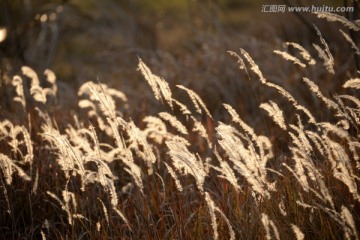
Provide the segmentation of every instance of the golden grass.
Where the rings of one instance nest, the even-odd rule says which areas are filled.
[[[274,51],[297,66],[304,88],[313,98],[314,103],[323,107],[322,112],[329,113],[320,119],[317,113],[279,84],[270,82],[252,56],[242,48],[239,53],[230,50],[231,55],[236,57],[241,71],[245,71],[247,77],[259,78],[259,87],[276,92],[257,106],[263,109],[275,124],[267,123],[267,116],[262,117],[268,131],[263,132],[241,118],[235,107],[224,102],[223,110],[228,116],[222,121],[216,118],[198,93],[182,85],[173,86],[152,72],[145,62],[139,59],[138,68],[150,87],[157,101],[162,103],[155,115],[144,115],[138,122],[130,114],[118,109],[128,109],[128,97],[122,92],[101,83],[87,82],[78,89],[78,101],[74,104],[78,111],[73,121],[65,122],[60,117],[56,120],[48,108],[56,107],[57,101],[49,102],[49,98],[58,98],[58,84],[54,73],[49,70],[44,71],[48,87],[44,87],[36,72],[28,67],[22,67],[22,75],[15,75],[12,80],[13,95],[12,100],[28,117],[15,122],[10,118],[0,121],[1,211],[1,236],[5,239],[29,238],[56,239],[208,239],[343,239],[358,239],[360,199],[359,189],[360,119],[359,79],[352,75],[341,83],[343,89],[340,95],[328,96],[327,90],[316,83],[321,79],[310,78],[304,73],[318,61],[298,43],[285,43],[300,52],[307,65],[294,56],[282,51]],[[327,42],[316,27],[322,47],[313,44],[319,58],[323,60],[326,74],[335,74],[337,67]],[[341,18],[330,15],[318,15],[339,22],[354,30],[353,25]],[[185,91],[190,100],[190,105],[175,96]],[[280,141],[286,141],[286,146],[278,148]],[[285,99],[285,103],[280,104],[279,95]],[[26,78],[31,80],[30,86],[24,83]]]

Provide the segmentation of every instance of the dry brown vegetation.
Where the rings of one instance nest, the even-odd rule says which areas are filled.
[[[133,74],[142,74],[145,93],[121,91],[98,81],[87,81],[79,87],[72,103],[65,103],[67,96],[52,70],[36,73],[31,67],[23,66],[21,71],[7,81],[7,99],[0,116],[0,175],[1,197],[0,234],[3,239],[289,239],[359,239],[360,213],[360,98],[360,73],[355,67],[353,55],[359,55],[359,48],[346,31],[360,31],[357,25],[331,14],[317,14],[323,18],[341,23],[332,27],[343,38],[342,45],[327,40],[315,25],[316,41],[307,46],[294,42],[276,44],[277,48],[269,50],[269,45],[256,39],[251,39],[241,48],[226,52],[226,39],[220,42],[208,41],[204,35],[202,49],[195,54],[186,55],[179,60],[160,52],[152,56],[152,63],[139,58]],[[183,85],[175,80],[182,72],[185,79]],[[174,80],[167,83],[166,75]],[[220,81],[213,76],[224,76]],[[218,58],[225,59],[220,66]],[[262,56],[263,51],[270,56]],[[163,71],[164,75],[155,73]]]

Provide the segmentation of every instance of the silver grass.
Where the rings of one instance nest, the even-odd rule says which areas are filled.
[[[317,51],[320,58],[324,61],[324,65],[327,70],[331,73],[333,74],[335,73],[334,68],[334,59],[326,42],[321,33],[319,29],[314,25],[314,27],[316,31],[324,48],[323,50],[319,45],[315,44],[313,44],[313,46],[316,50]]]
[[[25,111],[26,107],[26,101],[24,93],[23,84],[21,77],[16,75],[16,76],[13,77],[12,81],[12,85],[15,87],[16,95],[13,99],[14,101],[19,102],[22,106]]]
[[[97,157],[100,158],[101,156],[100,143],[95,130],[94,126],[91,123],[89,127],[91,131],[90,137],[93,139],[94,143],[94,148],[96,149]]]
[[[332,166],[333,176],[346,185],[356,201],[360,201],[360,196],[357,189],[357,185],[354,177],[355,175],[352,168],[349,157],[348,157],[344,148],[340,144],[333,141],[329,137],[324,136],[324,141],[326,141],[328,148],[328,153],[327,155]]]
[[[331,206],[335,206],[334,205],[332,198],[327,188],[325,183],[322,179],[323,177],[314,164],[311,160],[310,154],[312,150],[310,143],[304,137],[298,137],[294,134],[290,133],[291,138],[296,147],[289,147],[293,155],[292,159],[295,161],[295,168],[294,170],[284,163],[283,164],[294,176],[297,180],[302,188],[307,192],[310,191],[314,193],[317,198],[321,200],[331,204]],[[301,128],[293,127],[298,130],[297,135],[303,135]],[[308,177],[311,182],[315,184],[315,189],[309,186]]]
[[[175,85],[179,88],[186,91],[188,95],[193,103],[195,107],[197,112],[200,114],[202,114],[202,112],[201,108],[203,109],[208,116],[212,119],[211,113],[210,112],[207,108],[205,104],[198,94],[197,94],[192,90],[185,87],[181,85]]]
[[[162,189],[161,192],[163,193],[167,192],[166,191],[165,183],[163,178],[159,173],[155,172],[155,174],[160,180],[162,185]]]
[[[44,93],[44,89],[42,87],[35,85],[35,86],[33,85],[30,90],[30,92],[33,97],[35,101],[40,102],[45,104],[46,102],[46,94]]]
[[[306,65],[299,60],[299,59],[288,53],[283,51],[276,50],[272,51],[276,54],[280,55],[283,59],[293,62],[294,64],[299,66],[303,68],[306,68]]]
[[[138,68],[150,86],[156,99],[160,100],[164,99],[168,105],[172,108],[173,108],[172,101],[172,94],[169,86],[167,82],[163,79],[157,76],[151,72],[151,71],[142,60],[139,57],[139,61]]]
[[[324,156],[325,154],[325,148],[323,140],[317,133],[310,131],[305,131],[305,133],[308,138],[314,145],[319,152]]]
[[[46,103],[46,95],[43,90],[44,89],[40,86],[40,82],[38,76],[34,70],[29,67],[25,66],[24,65],[21,69],[23,74],[31,79],[31,85],[30,92],[36,102]]]
[[[323,211],[328,214],[331,218],[341,226],[342,226],[344,229],[345,225],[341,217],[340,213],[339,213],[333,208],[329,208],[320,204],[316,202],[314,202],[314,206],[319,209]]]
[[[130,146],[130,148],[139,149],[138,146],[142,146],[144,150],[143,150],[145,158],[144,159],[146,163],[147,161],[149,167],[156,162],[156,158],[154,154],[153,150],[147,141],[145,136],[143,132],[136,126],[134,122],[131,121],[128,125],[129,128],[128,133],[133,145]]]
[[[56,200],[61,207],[62,210],[66,212],[69,225],[73,225],[73,214],[71,213],[72,211],[70,208],[70,198],[72,198],[73,193],[67,191],[67,190],[63,190],[62,193],[63,200],[62,200],[57,196],[53,193],[49,191],[47,191],[47,194],[55,200]]]
[[[350,140],[351,142],[349,133],[345,130],[339,127],[328,122],[322,122],[318,123],[318,126],[322,126],[320,127],[324,130],[325,134],[328,134],[330,132],[335,134],[341,138],[342,138],[348,141],[349,142]]]
[[[240,48],[240,51],[241,53],[245,58],[251,66],[251,70],[258,76],[260,81],[264,84],[265,84],[267,80],[264,77],[258,66],[248,53],[244,49]]]
[[[303,240],[305,237],[304,233],[303,233],[297,225],[291,224],[291,227],[295,235],[296,239],[297,240]]]
[[[214,202],[211,198],[208,192],[205,192],[205,199],[208,206],[211,219],[211,224],[213,229],[214,235],[214,239],[218,239],[219,237],[219,235],[217,229],[216,215],[215,213],[217,212],[222,216],[228,227],[231,240],[235,240],[235,233],[230,223],[230,222],[223,212],[216,206]]]
[[[313,82],[309,79],[305,77],[304,76],[303,80],[309,87],[311,91],[317,95],[327,106],[329,108],[336,109],[338,108],[337,104],[333,101],[325,97],[321,92],[318,86]]]
[[[42,240],[46,240],[46,236],[42,230],[40,230],[41,238]]]
[[[159,86],[158,85],[158,79],[159,77],[153,74],[151,71],[141,59],[139,59],[139,61],[138,68],[150,86],[156,99],[159,100],[161,99],[161,95]]]
[[[282,164],[282,167],[283,166],[291,172],[302,188],[305,192],[309,192],[310,190],[309,182],[308,182],[303,165],[301,163],[302,159],[295,157],[293,157],[294,162],[295,160],[295,165],[294,167],[295,169],[292,168],[285,163]],[[321,197],[318,193],[317,196],[319,196]]]
[[[81,156],[77,149],[72,146],[69,141],[56,130],[46,125],[42,125],[43,129],[42,137],[54,144],[55,149],[59,150],[59,155],[57,161],[62,168],[67,178],[69,178],[69,172],[74,170],[82,176],[85,172]]]
[[[344,227],[345,237],[347,239],[352,239],[351,236],[355,237],[356,240],[358,240],[359,239],[358,232],[353,216],[349,210],[349,209],[344,206],[342,206],[341,209],[341,217],[344,223]]]
[[[214,236],[214,240],[216,240],[220,237],[219,236],[217,229],[217,224],[215,212],[215,204],[212,200],[207,192],[205,192],[205,199],[208,207],[211,220],[211,225],[213,230]]]
[[[182,144],[186,146],[191,146],[190,142],[186,139],[182,137],[174,135],[174,137],[173,135],[170,139],[174,142],[179,142],[177,143]]]
[[[51,88],[46,88],[44,89],[47,95],[48,94],[49,94],[55,97],[56,97],[58,90],[56,82],[56,77],[55,73],[51,70],[50,69],[46,69],[44,72],[44,74],[46,77],[47,82],[51,84]]]
[[[145,124],[146,122],[146,127],[143,131],[144,136],[147,138],[151,139],[157,143],[158,144],[159,144],[163,143],[166,139],[170,137],[171,135],[167,130],[165,123],[160,118],[151,116],[147,116],[142,120]]]
[[[107,87],[106,89],[106,93],[113,97],[114,97],[121,100],[123,102],[127,102],[128,100],[125,94],[122,92],[116,89]]]
[[[280,236],[277,228],[274,222],[264,213],[262,213],[261,216],[261,220],[266,232],[266,239],[269,240],[275,239],[280,240]]]
[[[354,159],[356,162],[356,168],[359,169],[360,169],[360,161],[359,163],[360,158],[358,154],[356,149],[359,149],[360,151],[360,143],[355,141],[353,142],[349,142],[349,148],[350,150],[353,154]]]
[[[116,188],[113,180],[111,180],[107,178],[105,178],[106,183],[105,184],[106,188],[105,188],[108,192],[110,196],[110,202],[113,208],[116,208],[118,204],[118,198]]]
[[[138,187],[142,194],[144,194],[143,192],[144,186],[143,188],[142,172],[141,168],[134,162],[132,154],[130,150],[129,149],[125,149],[126,153],[124,156],[119,156],[119,157],[121,160],[126,166],[124,169],[133,179],[137,187]]]
[[[338,97],[341,99],[345,99],[350,101],[356,105],[357,109],[360,109],[360,99],[350,95],[339,95]]]
[[[92,94],[92,98],[90,99],[93,99],[99,102],[99,105],[100,109],[106,117],[110,117],[112,119],[116,119],[115,108],[115,102],[111,96],[109,95],[104,91],[102,86],[88,81],[87,86]]]
[[[188,133],[186,127],[174,116],[166,112],[160,112],[159,114],[160,118],[167,122],[179,132],[185,135],[189,134]]]
[[[35,178],[33,182],[33,183],[32,191],[30,191],[34,194],[36,194],[38,188],[39,178],[39,172],[38,168],[36,169]]]
[[[357,123],[360,122],[360,107],[357,105],[360,104],[360,100],[355,97],[346,97],[349,95],[335,95],[334,98],[336,101],[337,107],[336,112],[336,116],[338,119],[338,123],[337,121],[336,125],[346,130],[350,129],[350,124],[357,127]],[[351,102],[356,105],[356,107],[345,105],[344,100],[343,102],[344,99]]]
[[[5,182],[7,185],[11,185],[12,184],[13,176],[14,172],[17,172],[18,176],[24,180],[27,181],[31,181],[31,180],[30,176],[27,175],[22,168],[21,168],[12,160],[7,156],[1,153],[0,154],[0,159],[1,159],[0,163],[0,167],[4,176],[5,180]]]
[[[31,166],[33,164],[34,154],[33,149],[33,145],[31,139],[31,137],[29,133],[25,127],[23,126],[22,125],[22,130],[21,132],[24,138],[24,142],[27,150],[27,154],[24,157],[24,162],[30,163]]]
[[[117,213],[120,218],[125,222],[130,229],[131,229],[130,226],[129,222],[123,213],[118,209],[114,207],[113,206],[113,211],[114,209],[115,213]]]
[[[328,45],[325,40],[322,36],[321,32],[320,31],[316,26],[315,24],[314,27],[320,39],[320,41],[322,44],[324,48],[324,50],[330,62],[329,64],[334,65],[334,59],[331,53]]]
[[[272,144],[269,138],[263,135],[261,135],[257,137],[258,141],[257,142],[257,146],[259,146],[259,156],[263,161],[267,161],[269,159],[273,158],[274,156],[272,149]]]
[[[350,21],[346,18],[340,15],[328,12],[315,12],[318,18],[324,18],[328,21],[333,22],[339,22],[349,29],[352,30],[356,31],[360,31],[360,27],[356,24]]]
[[[213,147],[207,132],[203,124],[194,117],[192,116],[190,117],[194,124],[192,130],[194,132],[196,132],[207,141],[209,148]]]
[[[122,194],[126,194],[132,191],[134,187],[134,184],[131,182],[128,183],[124,186],[121,188],[121,192]]]
[[[259,157],[264,160],[265,158],[265,150],[268,150],[269,154],[268,157],[272,158],[271,157],[271,146],[267,143],[269,143],[268,139],[264,136],[261,137],[256,135],[253,128],[252,128],[241,119],[237,113],[231,106],[227,104],[223,104],[223,105],[228,112],[232,118],[232,121],[238,124],[244,130],[246,134],[250,136],[250,138],[254,144],[258,147],[259,151]]]
[[[350,79],[347,81],[345,83],[342,87],[345,88],[349,88],[360,89],[360,78],[353,78],[355,79]]]
[[[343,35],[346,40],[346,41],[350,43],[351,47],[354,51],[356,55],[360,55],[360,50],[356,44],[354,42],[350,36],[346,33],[340,29],[341,34]]]
[[[309,119],[309,123],[311,123],[315,124],[316,122],[315,118],[314,117],[308,109],[301,105],[294,99],[292,95],[283,88],[280,86],[276,84],[268,82],[266,82],[266,85],[270,87],[275,89],[290,102],[291,102],[294,107],[298,110],[301,111],[306,114]]]
[[[196,184],[201,193],[205,193],[203,187],[207,174],[204,167],[203,163],[197,159],[195,155],[189,151],[185,144],[177,141],[169,140],[165,142],[169,150],[169,154],[172,160],[172,163],[176,170],[180,172],[185,175],[189,174],[193,176],[196,180]]]
[[[89,117],[93,117],[97,116],[96,109],[96,105],[91,101],[87,99],[83,99],[79,101],[78,102],[78,106],[82,109],[90,108],[89,112],[88,110],[88,115]]]
[[[315,203],[316,206],[320,209],[326,213],[336,222],[343,228],[344,232],[344,238],[347,239],[359,239],[355,223],[354,222],[351,212],[345,206],[341,206],[341,213],[338,212],[333,209],[330,209],[319,204]]]
[[[124,141],[119,132],[118,128],[118,124],[113,121],[109,118],[107,119],[112,131],[113,136],[116,142],[116,146],[121,150],[125,148],[126,147]]]
[[[299,50],[300,51],[300,55],[304,58],[303,59],[307,61],[309,65],[313,65],[317,63],[316,62],[315,59],[313,59],[309,52],[303,47],[300,44],[292,42],[287,42],[285,43],[287,46],[291,46]]]
[[[23,66],[22,68],[21,66],[21,70],[24,75],[31,79],[31,86],[39,86],[40,84],[40,82],[37,74],[34,70],[27,66]]]
[[[103,94],[104,98],[109,96],[112,98],[116,97],[115,98],[120,100],[123,102],[127,102],[127,98],[125,94],[122,92],[116,89],[108,87],[106,84],[97,83],[91,82],[93,81],[88,81],[81,85],[79,89],[77,94],[79,97],[83,96],[87,96],[92,100],[96,100],[96,96],[92,95],[92,89],[98,93]]]
[[[179,179],[176,174],[176,173],[172,168],[172,167],[165,162],[164,163],[169,173],[174,180],[176,187],[179,192],[182,192],[183,190],[183,188]]]
[[[62,196],[66,205],[69,205],[67,206],[70,210],[70,203],[71,203],[74,210],[76,213],[77,207],[77,205],[75,195],[73,192],[70,192],[66,190],[65,190],[63,191],[62,192]]]
[[[172,99],[173,103],[174,103],[179,107],[182,114],[188,116],[186,115],[191,115],[191,111],[187,108],[187,106],[175,99]]]
[[[88,156],[94,155],[94,150],[89,139],[90,137],[93,141],[93,142],[95,146],[95,140],[92,139],[92,134],[90,130],[82,128],[83,129],[76,129],[71,126],[69,126],[65,131],[70,140],[70,141],[73,145],[77,146],[78,149],[85,153],[85,155],[90,155]]]
[[[230,240],[234,240],[236,239],[235,237],[235,233],[231,225],[230,221],[222,211],[217,207],[216,208],[217,212],[223,217],[223,219],[227,225],[228,227],[230,238]]]
[[[97,171],[95,173],[95,179],[92,179],[95,181],[100,183],[110,194],[111,196],[112,192],[117,192],[112,190],[113,189],[115,189],[114,181],[115,177],[109,167],[105,162],[100,159],[94,158],[90,158],[86,161],[88,162],[92,161],[92,162],[96,163],[97,167]],[[115,193],[115,198],[111,201],[115,203],[113,204],[116,205],[117,203],[116,195]]]
[[[282,110],[279,107],[276,103],[270,100],[269,103],[263,103],[260,105],[260,109],[261,108],[268,112],[269,115],[279,127],[285,130],[287,129],[285,121]]]
[[[309,141],[308,138],[305,133],[302,125],[301,124],[298,124],[298,126],[290,124],[290,128],[294,130],[296,132],[294,136],[293,133],[291,136],[293,140],[293,141],[300,151],[300,149],[306,153],[306,156],[310,156],[310,155],[313,150],[312,146]],[[300,121],[298,122],[300,123]]]
[[[253,191],[265,197],[270,198],[270,195],[268,191],[273,191],[273,183],[267,182],[267,173],[266,162],[269,160],[266,158],[261,158],[256,152],[249,139],[247,142],[249,146],[245,147],[244,143],[240,140],[238,136],[234,135],[234,133],[230,134],[229,129],[226,125],[220,124],[216,129],[217,134],[218,138],[218,142],[225,151],[234,165],[235,170],[237,170],[249,183]]]
[[[231,106],[227,104],[223,104],[223,105],[228,112],[232,118],[232,121],[239,124],[240,127],[250,136],[252,140],[256,142],[257,140],[257,136],[252,128],[243,121],[239,116],[235,110]]]
[[[55,73],[51,70],[50,69],[46,69],[44,72],[44,75],[48,78],[46,78],[48,82],[55,86],[56,86],[56,77]]]
[[[271,239],[270,225],[270,221],[267,215],[263,213],[261,215],[261,220],[265,230],[266,234],[266,238],[267,240],[271,240],[272,238]]]
[[[244,61],[240,55],[235,52],[231,51],[227,51],[230,55],[236,58],[237,58],[237,62],[239,66],[240,71],[241,70],[244,70],[246,73],[248,77],[249,75],[249,74]]]
[[[312,209],[317,208],[313,206],[300,201],[301,200],[297,200],[296,203],[299,207],[300,206],[305,209]]]
[[[278,205],[279,210],[282,216],[286,217],[288,215],[286,211],[285,205],[283,199],[281,199],[280,203]]]
[[[90,220],[81,214],[74,214],[72,215],[73,219],[77,219],[84,220],[88,222],[90,222]]]
[[[102,231],[101,230],[102,225],[101,224],[98,220],[96,223],[96,231],[98,232]]]
[[[329,58],[328,57],[326,53],[319,45],[315,44],[313,44],[313,46],[318,53],[319,58],[321,58],[324,62],[324,66],[330,73],[334,74],[335,72],[333,68],[333,64]]]
[[[217,176],[225,179],[230,182],[237,192],[242,190],[241,186],[238,183],[238,181],[235,174],[233,170],[227,162],[221,158],[221,157],[216,149],[214,149],[214,154],[220,163],[220,167],[212,166],[210,166],[222,174]]]
[[[6,119],[1,122],[0,123],[0,135],[7,136],[11,136],[13,131],[14,127],[13,123],[7,119]]]
[[[18,136],[19,135],[22,133],[23,129],[23,127],[22,126],[14,125],[11,124],[11,128],[9,129],[10,131],[8,136],[12,139],[7,143],[12,147],[12,148],[14,152],[19,152],[20,150],[19,146],[21,143],[21,141],[19,141]]]

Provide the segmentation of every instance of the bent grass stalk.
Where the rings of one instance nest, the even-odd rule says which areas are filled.
[[[189,110],[189,106],[174,98],[169,85],[164,79],[152,73],[145,63],[139,58],[138,68],[153,92],[155,99],[166,104],[155,116],[141,116],[139,122],[119,111],[119,103],[126,104],[128,100],[125,94],[104,84],[88,82],[79,88],[77,105],[86,117],[76,116],[76,125],[65,121],[58,126],[46,110],[48,95],[56,95],[58,88],[55,74],[48,69],[43,73],[51,87],[43,88],[35,71],[28,67],[21,68],[24,75],[31,80],[30,89],[26,89],[21,76],[14,75],[11,82],[14,92],[13,100],[26,112],[36,103],[37,111],[29,112],[42,120],[39,126],[26,128],[6,118],[0,122],[0,170],[7,211],[18,211],[12,204],[12,200],[31,186],[29,197],[45,193],[57,204],[47,204],[46,210],[67,219],[66,226],[62,226],[66,235],[76,238],[95,231],[99,234],[128,238],[187,238],[196,230],[199,235],[212,232],[214,239],[221,239],[223,231],[229,239],[244,238],[255,238],[278,239],[293,237],[300,239],[312,237],[358,239],[358,219],[353,211],[360,202],[359,185],[359,144],[360,102],[358,95],[350,94],[360,89],[360,79],[350,77],[343,84],[343,90],[349,93],[327,97],[322,85],[317,85],[317,78],[302,78],[304,87],[324,103],[324,110],[328,115],[320,117],[283,87],[267,80],[257,64],[247,51],[240,49],[240,55],[229,50],[229,54],[237,59],[240,69],[248,73],[246,64],[259,79],[262,87],[276,90],[275,95],[266,95],[259,108],[265,110],[278,127],[283,130],[279,135],[269,132],[267,136],[262,135],[252,122],[248,123],[241,119],[234,106],[223,104],[232,122],[221,122],[219,118],[193,90],[182,85],[177,85],[177,91],[185,91],[190,99],[195,111],[215,127],[215,133]],[[302,67],[304,72],[316,62],[307,50],[297,43],[287,42],[287,46],[295,48],[302,59],[281,51],[276,53]],[[328,44],[315,26],[321,45],[313,45],[329,74],[335,74],[334,60]],[[326,13],[316,13],[321,17],[340,22],[354,31],[358,28],[340,16]],[[39,236],[51,234],[49,224],[45,227],[37,226]],[[197,210],[204,202],[209,210],[209,215]],[[288,104],[282,105],[276,103],[278,95],[284,97]],[[264,231],[255,231],[256,237],[245,226],[258,229],[262,224]],[[162,188],[152,181],[154,174],[160,178]],[[288,116],[290,109],[295,109],[294,120]],[[283,149],[278,146],[281,141],[287,144]],[[43,222],[49,219],[47,214],[43,219],[34,221]],[[191,227],[192,222],[197,220],[196,229]],[[90,205],[97,198],[100,204]],[[310,216],[311,220],[307,223],[302,220]],[[344,38],[352,44],[347,35],[343,33]],[[62,211],[58,212],[55,207],[59,205]],[[229,186],[233,187],[234,191],[229,191]],[[38,123],[31,122],[32,127]],[[40,152],[48,154],[43,157]]]

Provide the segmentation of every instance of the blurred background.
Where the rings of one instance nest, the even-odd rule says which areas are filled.
[[[1,58],[17,58],[24,63],[40,69],[47,68],[52,68],[65,78],[74,78],[81,71],[87,72],[92,76],[95,71],[102,72],[106,68],[122,61],[134,52],[139,54],[143,51],[154,51],[161,50],[175,55],[194,50],[199,50],[200,45],[213,40],[209,39],[200,39],[206,35],[211,38],[218,37],[226,38],[235,33],[250,34],[258,38],[260,34],[272,41],[275,37],[284,38],[291,38],[291,34],[301,34],[299,20],[304,25],[311,24],[310,20],[306,23],[307,14],[261,13],[262,6],[274,4],[296,6],[306,6],[310,5],[323,6],[342,6],[347,1],[337,0],[319,0],[315,1],[283,0],[134,0],[1,0],[0,5],[0,27],[7,30],[7,38],[0,45]],[[99,65],[96,70],[91,66],[95,63]],[[83,64],[80,69],[77,64]],[[289,33],[290,29],[294,31]]]
[[[316,19],[314,15],[309,13],[268,13],[260,11],[264,5],[315,6],[343,6],[357,3],[350,0],[182,0],[31,0],[0,0],[0,27],[3,40],[0,43],[0,68],[3,81],[19,71],[21,66],[27,65],[40,72],[47,68],[52,69],[60,80],[68,84],[67,95],[71,96],[71,89],[76,89],[85,81],[98,80],[125,92],[137,107],[150,108],[142,105],[143,99],[153,99],[141,75],[136,70],[139,56],[158,75],[163,77],[172,84],[182,84],[193,89],[206,99],[210,109],[216,113],[224,101],[246,111],[249,118],[257,103],[245,103],[253,93],[249,93],[245,75],[241,75],[236,62],[226,51],[237,51],[240,47],[246,49],[253,57],[267,76],[274,82],[281,82],[282,86],[296,87],[293,81],[300,78],[299,71],[273,54],[274,49],[284,50],[283,41],[294,41],[309,49],[313,42],[319,41],[313,26],[314,22],[329,42],[333,54],[341,61],[350,61],[351,49],[340,49],[338,42],[343,40],[337,30],[325,20]],[[313,74],[320,75],[320,81],[326,81],[334,76],[327,76],[324,71],[316,69]],[[252,85],[250,89],[256,89],[257,85]],[[273,65],[279,61],[279,68]],[[330,88],[338,88],[335,83]],[[350,14],[349,18],[358,18]],[[347,73],[338,71],[339,75]],[[222,86],[233,86],[226,89]],[[267,95],[259,92],[262,97]]]

